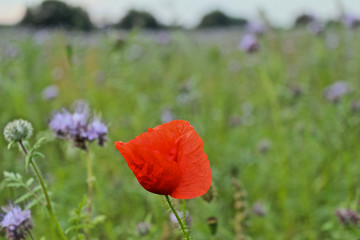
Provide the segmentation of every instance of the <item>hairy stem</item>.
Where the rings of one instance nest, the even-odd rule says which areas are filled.
[[[184,226],[186,232],[188,232],[186,220],[186,201],[184,198],[182,201],[182,210],[183,214],[182,219]]]
[[[46,203],[46,207],[50,215],[50,216],[54,223],[59,235],[60,236],[62,240],[66,240],[67,239],[62,229],[61,228],[59,223],[54,213],[54,211],[51,202],[46,186],[39,170],[36,164],[33,159],[30,159],[30,164],[40,184],[45,197]],[[28,153],[22,141],[20,139],[19,143],[25,155],[28,155]]]
[[[184,236],[186,240],[190,240],[190,239],[185,227],[184,226],[177,212],[173,206],[168,195],[165,195],[165,198],[170,207],[176,218],[182,230]]]
[[[90,153],[87,149],[86,154],[87,173],[88,195],[88,201],[87,212],[89,217],[88,218],[86,221],[86,223],[90,223],[92,211],[93,199],[93,181],[92,162]],[[86,228],[85,233],[86,239],[89,240],[90,238],[90,229],[88,228]]]

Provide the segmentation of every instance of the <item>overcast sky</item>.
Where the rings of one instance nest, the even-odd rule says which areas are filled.
[[[114,22],[118,20],[131,8],[146,10],[154,14],[159,21],[167,24],[175,22],[190,27],[196,25],[202,16],[209,11],[216,9],[222,10],[230,15],[237,16],[241,16],[252,19],[256,19],[259,9],[263,9],[274,24],[281,25],[290,25],[293,21],[296,15],[302,12],[310,12],[321,18],[329,18],[338,15],[340,4],[349,12],[360,15],[360,0],[260,0],[64,0],[73,5],[81,6],[87,9],[93,21],[98,23],[105,22]],[[42,0],[0,0],[0,24],[10,24],[15,23],[21,19],[27,6],[31,6],[40,3]]]

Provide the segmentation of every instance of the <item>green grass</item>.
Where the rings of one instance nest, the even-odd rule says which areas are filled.
[[[31,122],[36,130],[31,143],[42,136],[48,136],[49,143],[40,149],[47,157],[37,161],[51,192],[57,214],[62,226],[66,227],[70,213],[87,193],[85,155],[64,140],[54,138],[47,125],[53,111],[70,106],[78,99],[86,100],[94,112],[99,113],[109,126],[108,143],[102,148],[93,143],[90,147],[94,163],[95,185],[95,213],[106,215],[107,220],[92,231],[93,239],[138,239],[135,233],[135,224],[149,219],[153,227],[150,239],[162,239],[168,222],[168,210],[163,197],[146,192],[138,183],[119,152],[114,148],[113,141],[126,141],[161,123],[161,114],[164,109],[171,109],[177,119],[189,120],[204,141],[204,149],[208,156],[213,173],[213,182],[217,190],[217,198],[209,204],[199,198],[188,201],[187,205],[193,221],[191,234],[195,240],[209,239],[210,234],[205,220],[212,215],[220,219],[216,239],[234,239],[234,188],[231,183],[233,178],[240,180],[247,194],[249,216],[243,232],[253,239],[294,239],[354,239],[360,237],[360,232],[354,228],[342,226],[334,214],[338,207],[356,207],[359,191],[360,172],[359,155],[360,113],[352,111],[351,104],[359,100],[360,52],[359,31],[329,30],[324,36],[316,37],[301,30],[270,33],[260,38],[261,50],[253,55],[243,53],[237,49],[241,33],[236,31],[194,32],[172,32],[172,42],[167,46],[158,45],[151,33],[129,33],[124,47],[116,47],[116,39],[109,35],[96,35],[66,34],[62,32],[51,32],[42,45],[35,41],[34,33],[1,29],[0,50],[0,128],[13,119],[22,118]],[[33,172],[26,172],[22,154],[15,149],[7,150],[5,138],[0,137],[1,170],[18,172],[29,178]],[[46,213],[39,205],[31,209],[34,217],[34,235],[48,239],[57,239]],[[337,104],[330,103],[324,98],[323,89],[339,79],[348,82],[354,89]],[[50,102],[42,99],[42,90],[49,85],[57,85],[60,91],[59,96]],[[5,205],[24,192],[5,189],[0,194],[0,204]],[[260,199],[266,207],[267,215],[261,218],[252,213],[251,206]],[[258,143],[266,138],[272,143],[268,153],[258,152]],[[290,90],[293,85],[300,87],[303,94],[295,98]],[[329,48],[329,39],[335,37],[339,44],[336,48]],[[8,53],[9,46],[17,50],[16,57]]]

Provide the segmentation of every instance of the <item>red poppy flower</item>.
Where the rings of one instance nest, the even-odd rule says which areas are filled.
[[[203,150],[203,144],[202,140],[191,125],[187,121],[179,120],[175,120],[158,126],[153,129],[149,127],[148,131],[138,136],[126,143],[120,141],[115,143],[116,148],[120,151],[139,182],[145,189],[153,193],[164,195],[169,195],[174,198],[183,199],[188,199],[197,197],[206,193],[211,185],[212,175],[209,163],[207,156]]]

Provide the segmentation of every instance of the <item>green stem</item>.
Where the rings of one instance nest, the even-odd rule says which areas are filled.
[[[188,233],[187,234],[186,229],[183,224],[177,212],[173,206],[170,200],[168,195],[165,195],[165,198],[170,207],[176,218],[183,232],[183,234],[186,240],[190,240]]]
[[[27,231],[31,239],[32,240],[36,240],[36,239],[32,233],[31,230],[29,230]]]
[[[30,159],[30,164],[41,186],[43,192],[45,196],[46,202],[47,203],[46,207],[49,213],[62,240],[66,240],[67,239],[61,228],[59,223],[54,213],[49,195],[43,179],[39,170],[36,164],[33,159]],[[28,153],[26,149],[21,140],[20,139],[19,143],[25,155],[28,155]]]
[[[86,151],[87,172],[87,176],[88,192],[88,201],[87,212],[89,217],[88,218],[86,221],[87,224],[89,224],[91,219],[92,210],[93,200],[93,181],[92,164],[90,152],[87,150]],[[85,230],[85,236],[87,240],[91,239],[90,238],[90,230],[91,229],[87,228]]]
[[[182,210],[183,214],[182,219],[184,226],[186,232],[189,232],[187,231],[186,216],[186,201],[184,198],[182,201]]]

